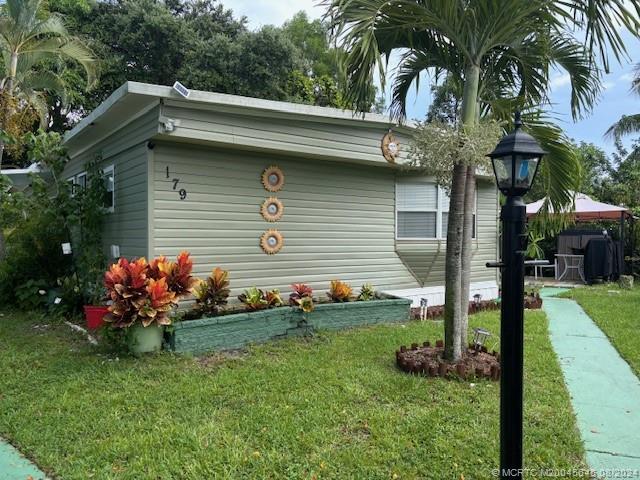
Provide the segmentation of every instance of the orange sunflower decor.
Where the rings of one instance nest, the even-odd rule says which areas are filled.
[[[264,187],[267,191],[273,192],[277,192],[281,190],[284,184],[284,175],[282,171],[278,166],[273,165],[268,167],[263,171],[261,180]]]
[[[260,239],[260,245],[264,252],[270,255],[275,254],[280,251],[283,245],[283,236],[278,230],[270,229],[263,233]]]
[[[266,221],[271,222],[275,222],[281,219],[284,211],[284,207],[281,201],[275,197],[268,197],[263,203],[261,207],[261,214]]]
[[[112,301],[109,311],[104,320],[119,328],[131,326],[139,320],[145,327],[155,322],[159,325],[167,325],[171,323],[169,313],[178,303],[180,299],[190,293],[198,282],[192,275],[193,262],[188,252],[182,252],[173,263],[163,256],[157,258],[148,263],[144,257],[129,262],[126,258],[120,258],[118,262],[113,264],[105,274],[104,284]]]

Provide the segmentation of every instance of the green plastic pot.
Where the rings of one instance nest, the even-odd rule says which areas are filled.
[[[146,327],[138,323],[130,328],[128,345],[131,352],[136,355],[159,351],[162,346],[164,327],[154,323]]]

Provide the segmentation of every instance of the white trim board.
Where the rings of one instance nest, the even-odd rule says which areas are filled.
[[[385,290],[384,293],[412,300],[412,307],[419,307],[421,298],[426,298],[428,302],[428,306],[437,306],[444,305],[445,301],[445,286],[436,286],[395,290]],[[488,300],[497,298],[499,294],[499,287],[494,280],[479,282],[472,282],[470,286],[470,295],[469,300],[472,301],[475,294],[480,294],[482,300]]]

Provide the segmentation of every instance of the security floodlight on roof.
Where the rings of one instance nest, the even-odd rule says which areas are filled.
[[[173,85],[173,89],[184,98],[188,98],[190,94],[190,90],[178,81],[176,81]]]

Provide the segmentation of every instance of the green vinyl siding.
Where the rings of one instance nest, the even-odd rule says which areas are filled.
[[[387,163],[381,152],[381,142],[383,137],[393,125],[374,125],[356,121],[358,118],[329,121],[325,118],[306,117],[292,118],[290,114],[274,112],[257,112],[247,108],[218,107],[214,110],[207,106],[184,101],[168,100],[162,104],[162,116],[177,121],[175,130],[165,137],[176,139],[188,139],[196,142],[225,144],[229,146],[241,146],[245,149],[278,152],[296,156],[299,161],[304,161],[301,157],[314,157],[324,160],[329,159],[385,164]],[[401,145],[401,153],[398,162],[402,162],[408,150],[408,139],[403,128],[394,126],[395,135]]]
[[[496,280],[496,270],[486,268],[486,262],[495,261],[497,257],[496,243],[497,239],[497,191],[493,182],[486,180],[478,180],[477,197],[477,236],[472,242],[473,247],[471,276],[473,282]],[[422,286],[435,286],[444,284],[444,278],[446,247],[446,239],[441,240],[396,240],[396,249],[402,260],[419,281]]]
[[[115,178],[114,211],[105,215],[103,243],[105,254],[109,255],[110,245],[119,245],[121,256],[129,257],[148,256],[148,207],[147,198],[148,155],[147,142],[157,131],[158,119],[158,108],[154,108],[140,116],[102,140],[82,151],[76,153],[72,150],[72,157],[63,174],[65,178],[86,170],[86,163],[100,156],[102,168],[113,165]]]
[[[418,284],[394,251],[394,171],[390,169],[303,159],[281,158],[266,155],[159,143],[154,150],[154,201],[153,234],[154,254],[174,256],[185,248],[194,256],[198,276],[206,276],[215,265],[230,270],[232,287],[235,293],[250,286],[287,289],[292,282],[304,282],[324,291],[332,278],[351,282],[355,288],[368,281],[380,288],[413,288]],[[261,183],[261,172],[270,165],[277,165],[284,171],[285,181],[283,189],[276,193],[266,192]],[[284,235],[284,248],[275,255],[266,255],[259,246],[260,235],[269,228],[276,228]],[[260,213],[261,203],[270,196],[276,196],[284,204],[284,215],[280,221],[272,223],[265,221]],[[181,201],[177,192],[181,187],[187,191],[187,198]],[[177,190],[173,190],[173,178],[179,179]],[[166,166],[170,171],[170,179],[166,178]]]

